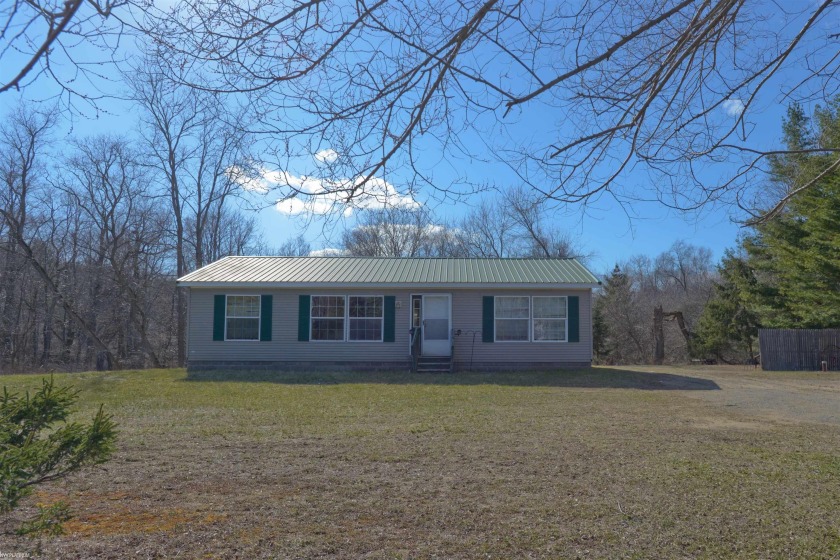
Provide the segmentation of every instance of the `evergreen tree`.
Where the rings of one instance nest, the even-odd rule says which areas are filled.
[[[79,392],[67,387],[55,388],[52,379],[45,379],[37,392],[22,395],[9,393],[5,387],[0,395],[0,515],[7,515],[20,505],[21,500],[31,494],[37,485],[64,477],[85,467],[104,463],[112,454],[116,437],[116,426],[111,417],[100,408],[89,424],[69,421]],[[48,507],[38,506],[38,514],[24,522],[18,531],[24,534],[50,533],[57,534],[61,532],[61,523],[71,517],[66,504],[59,502]]]
[[[720,281],[715,283],[713,297],[706,306],[699,320],[694,343],[695,356],[700,358],[713,357],[726,363],[739,362],[752,358],[755,354],[755,343],[757,336],[758,316],[745,305],[745,291],[755,286],[755,277],[747,262],[731,251],[727,251],[719,267]]]
[[[647,360],[649,352],[646,346],[646,340],[641,331],[644,327],[643,320],[639,315],[630,278],[616,265],[610,276],[605,280],[602,294],[596,302],[595,314],[601,322],[598,344],[602,353],[600,359],[606,363],[642,363]]]
[[[782,213],[766,223],[757,226],[753,235],[746,237],[743,244],[756,280],[744,293],[745,304],[759,316],[764,326],[783,328],[817,328],[840,327],[840,234],[840,171],[837,167],[840,144],[840,96],[824,107],[817,107],[814,113],[814,127],[800,106],[791,106],[784,123],[785,143],[788,150],[809,150],[805,152],[776,156],[770,161],[776,187],[791,193],[797,192]],[[797,193],[800,188],[810,183],[809,187]]]
[[[597,293],[593,308],[592,326],[593,336],[593,356],[596,363],[604,363],[610,354],[610,350],[607,339],[608,335],[608,331],[603,309],[603,295]]]

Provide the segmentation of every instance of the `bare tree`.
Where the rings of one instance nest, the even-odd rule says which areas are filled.
[[[208,255],[218,259],[225,254],[240,253],[253,229],[253,220],[249,227],[229,215],[228,201],[240,192],[239,175],[248,168],[244,148],[247,144],[247,137],[226,123],[226,107],[217,95],[188,89],[171,82],[157,70],[163,61],[147,58],[142,69],[138,67],[129,79],[135,100],[144,110],[142,133],[146,144],[148,157],[165,197],[169,200],[173,219],[176,273],[179,277],[208,263]],[[178,320],[178,363],[183,364],[186,357],[186,297],[183,289],[176,291],[176,305]],[[245,225],[248,231],[231,236],[230,225]]]
[[[494,258],[504,258],[518,254],[516,228],[516,220],[504,205],[485,198],[479,205],[462,219],[459,225],[458,237],[461,244],[469,255],[477,257]]]
[[[150,4],[145,0],[134,1],[130,0],[10,0],[0,4],[0,94],[29,87],[41,79],[41,91],[52,97],[62,97],[67,106],[72,106],[79,100],[85,100],[89,107],[97,108],[97,102],[103,95],[99,87],[109,80],[121,55],[119,46],[124,34],[133,27],[122,18],[132,19],[132,9],[138,14]]]
[[[106,309],[127,308],[110,327],[112,338],[118,338],[118,356],[123,360],[141,351],[153,367],[161,367],[163,362],[152,339],[151,330],[159,318],[155,316],[158,286],[155,280],[164,274],[161,257],[166,250],[165,237],[166,218],[159,200],[147,192],[147,173],[141,165],[139,156],[125,139],[100,136],[77,142],[76,153],[65,167],[58,188],[70,196],[72,209],[82,217],[81,226],[86,235],[82,259],[88,263],[92,292],[88,309],[88,323],[93,326],[107,317]]]
[[[579,243],[575,242],[552,218],[552,214],[546,206],[545,200],[522,187],[507,189],[497,198],[486,198],[462,219],[456,231],[459,246],[465,254],[478,257],[504,258],[509,257],[550,258],[577,258],[583,260],[589,258]]]
[[[767,169],[767,159],[784,151],[769,149],[755,131],[758,116],[773,103],[824,101],[838,92],[839,36],[833,25],[840,5],[834,0],[779,3],[772,0],[630,0],[547,3],[534,0],[414,0],[255,2],[191,0],[175,3],[164,12],[146,2],[86,0],[39,2],[10,1],[0,8],[4,76],[0,92],[27,85],[41,73],[70,91],[78,91],[96,67],[81,59],[76,44],[97,45],[110,53],[125,25],[143,31],[168,76],[197,90],[236,94],[253,116],[242,128],[262,133],[274,164],[281,170],[294,158],[331,148],[337,155],[325,168],[325,188],[343,205],[377,193],[383,179],[396,174],[413,190],[423,188],[444,198],[474,192],[476,186],[460,180],[443,183],[434,174],[440,158],[423,158],[429,151],[455,161],[465,156],[507,164],[525,186],[544,199],[585,204],[607,195],[626,205],[638,199],[655,199],[675,208],[693,209],[714,201],[740,205],[760,218],[777,214],[789,198],[810,187],[820,176],[770,201],[756,178]],[[291,183],[281,186],[280,198],[322,196]],[[648,172],[646,184],[627,180],[632,169]],[[837,154],[836,148],[813,146],[806,151]],[[827,158],[825,173],[840,165],[840,158]],[[69,68],[68,75],[57,75],[57,68]],[[721,165],[720,173],[707,173],[715,165]]]
[[[618,265],[606,279],[595,304],[605,324],[606,340],[599,341],[605,350],[607,362],[614,363],[651,362],[656,363],[685,361],[690,357],[695,329],[703,310],[711,295],[716,275],[709,249],[691,245],[683,241],[677,241],[670,249],[653,258],[637,255]]]
[[[299,235],[286,241],[275,249],[270,252],[278,256],[291,256],[298,257],[309,256],[312,251],[310,243],[306,241],[304,237]]]
[[[649,346],[654,349],[651,357],[655,363],[661,363],[665,360],[684,360],[689,357],[695,325],[711,295],[716,274],[709,249],[694,246],[683,241],[676,241],[671,248],[652,259],[643,255],[632,258],[622,266],[632,280],[637,296],[639,321],[651,325],[650,333],[653,338]],[[674,328],[666,328],[666,322],[672,323]]]
[[[50,264],[50,245],[43,240],[57,238],[55,233],[59,223],[51,213],[41,216],[33,217],[29,207],[31,199],[39,195],[39,203],[51,198],[49,194],[43,192],[43,177],[39,177],[37,170],[43,170],[43,161],[46,157],[46,139],[55,118],[50,114],[34,112],[22,107],[6,124],[0,136],[0,151],[5,154],[3,174],[6,181],[4,192],[5,204],[0,207],[0,212],[9,240],[5,246],[10,255],[18,255],[39,281],[42,287],[85,334],[98,353],[98,362],[106,368],[115,363],[110,349],[87,319],[70,294],[63,288],[58,270]],[[3,315],[7,338],[10,327],[9,313],[4,304]],[[7,282],[21,281],[21,278],[8,277]],[[37,290],[33,303],[38,305]],[[33,345],[33,351],[37,354],[37,347]],[[45,208],[50,208],[49,204],[43,204]]]
[[[331,188],[350,199],[364,195],[372,180],[387,173],[410,173],[420,185],[450,194],[454,186],[438,184],[422,156],[430,150],[457,158],[466,155],[505,162],[524,184],[544,198],[581,204],[606,195],[625,203],[650,197],[675,208],[692,209],[718,200],[772,215],[794,192],[768,205],[754,179],[773,153],[754,132],[756,118],[770,103],[821,100],[837,92],[840,54],[834,25],[840,5],[835,0],[795,3],[766,0],[630,0],[553,3],[523,0],[384,0],[350,3],[316,0],[287,3],[190,0],[176,4],[169,19],[157,22],[158,48],[167,53],[167,72],[178,80],[204,90],[247,94],[265,133],[274,135],[277,155],[311,154],[327,145],[342,156],[335,161],[336,176],[361,178],[353,182],[335,182]],[[644,169],[651,177],[646,186],[624,181],[631,169]],[[720,181],[705,171],[717,163],[723,165]],[[283,196],[303,196],[308,194],[288,184]]]
[[[343,233],[341,243],[344,254],[355,256],[421,257],[454,256],[454,235],[445,225],[436,224],[430,212],[423,208],[388,207],[381,209],[365,210],[356,225]]]
[[[26,244],[31,228],[31,212],[32,200],[41,186],[44,178],[44,160],[43,153],[49,141],[50,130],[56,119],[55,113],[35,111],[30,107],[20,105],[12,112],[0,128],[0,172],[2,176],[2,188],[0,196],[0,231],[3,235],[2,242],[2,269],[0,273],[0,365],[5,357],[13,367],[22,359],[27,347],[26,335],[35,331],[36,327],[25,315],[24,310],[32,294],[25,290],[31,269],[25,249],[20,242]]]
[[[54,112],[39,112],[23,105],[9,114],[0,127],[0,370],[9,366],[15,371],[62,368],[75,369],[157,366],[178,363],[179,312],[174,281],[177,260],[189,267],[230,254],[246,254],[264,247],[253,215],[245,216],[238,204],[231,204],[237,176],[227,170],[235,164],[235,141],[210,116],[188,136],[181,136],[172,154],[181,189],[175,197],[182,205],[179,254],[171,190],[154,188],[161,174],[144,145],[124,137],[98,136],[81,139],[71,137],[59,147],[50,140],[58,121]]]

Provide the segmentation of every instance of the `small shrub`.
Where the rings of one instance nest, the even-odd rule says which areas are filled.
[[[5,387],[0,398],[0,514],[9,514],[39,484],[61,478],[86,466],[100,464],[108,460],[113,451],[116,437],[116,426],[110,415],[105,414],[101,405],[90,425],[67,421],[78,398],[78,392],[69,387],[56,388],[51,378],[44,380],[41,388],[32,395],[28,392],[23,396],[9,393]],[[61,532],[61,523],[70,517],[66,504],[58,503],[45,507],[39,506],[39,512],[20,527],[17,532],[25,534],[57,534]]]

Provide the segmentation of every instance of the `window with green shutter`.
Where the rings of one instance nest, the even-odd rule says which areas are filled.
[[[226,299],[225,316],[225,341],[256,341],[260,339],[260,316],[261,308],[259,295],[228,295]]]

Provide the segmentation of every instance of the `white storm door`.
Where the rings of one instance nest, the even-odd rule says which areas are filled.
[[[451,352],[450,295],[422,295],[422,355],[427,356],[449,356]]]

